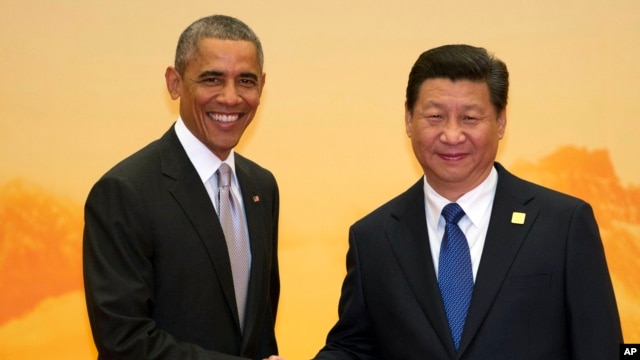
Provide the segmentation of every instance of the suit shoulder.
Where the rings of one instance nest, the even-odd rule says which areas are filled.
[[[275,182],[275,177],[271,171],[263,167],[257,163],[243,156],[236,152],[235,157],[236,165],[245,169],[253,175],[259,177],[268,178]]]
[[[424,209],[424,195],[422,177],[421,179],[404,192],[391,199],[377,208],[354,223],[354,226],[372,226],[379,225],[387,219],[394,216],[399,216],[411,209],[420,208]]]
[[[160,163],[160,152],[161,144],[160,140],[155,140],[137,151],[131,154],[117,163],[104,174],[101,178],[114,177],[129,177],[134,178],[152,172],[157,173]]]
[[[161,172],[160,169],[160,145],[159,140],[156,140],[123,159],[117,163],[103,174],[93,185],[88,193],[86,203],[93,203],[98,204],[103,203],[109,199],[120,198],[118,199],[133,201],[132,198],[137,198],[143,194],[150,193],[150,189],[157,189]]]
[[[505,189],[518,197],[523,196],[528,196],[537,201],[550,204],[554,207],[568,206],[573,207],[580,205],[588,204],[586,201],[575,196],[535,183],[512,174],[503,169],[503,170],[499,172],[498,185],[499,188]]]

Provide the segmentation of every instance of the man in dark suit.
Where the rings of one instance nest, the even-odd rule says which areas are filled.
[[[255,114],[265,81],[262,49],[259,39],[248,26],[235,18],[215,14],[194,22],[181,34],[176,51],[175,66],[167,69],[165,75],[168,90],[173,99],[180,99],[180,118],[162,137],[121,162],[105,174],[93,187],[86,202],[83,256],[86,299],[91,328],[100,359],[279,359],[274,329],[279,296],[279,280],[277,250],[279,195],[276,180],[269,171],[234,152],[234,148]],[[232,230],[225,225],[228,209],[238,209]],[[219,175],[224,169],[231,169],[229,176]]]
[[[424,177],[406,191],[354,224],[350,229],[346,276],[339,305],[339,320],[329,333],[326,345],[314,359],[397,359],[401,360],[448,359],[616,359],[622,338],[616,302],[597,225],[591,207],[583,201],[517,178],[495,161],[498,145],[505,132],[508,77],[506,65],[483,49],[465,45],[447,45],[424,52],[413,67],[409,76],[406,99],[406,129],[416,156],[424,171]]]

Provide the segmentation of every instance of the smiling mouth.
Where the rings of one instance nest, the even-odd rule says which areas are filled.
[[[439,156],[445,160],[451,160],[449,161],[459,160],[463,158],[464,158],[465,154],[459,153],[455,153],[457,154],[442,154]]]
[[[224,123],[231,123],[236,121],[240,118],[240,114],[227,114],[215,113],[209,112],[211,113],[207,113],[208,117],[213,120],[217,122]]]

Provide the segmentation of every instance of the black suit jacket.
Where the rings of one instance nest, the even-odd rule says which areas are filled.
[[[196,171],[180,143],[172,127],[164,136],[109,170],[93,187],[86,202],[83,259],[86,299],[93,336],[101,359],[230,359],[246,358],[261,359],[278,352],[274,332],[274,326],[279,296],[279,280],[277,256],[277,239],[279,204],[278,188],[273,174],[236,153],[236,172],[243,196],[250,238],[252,261],[244,334],[239,325],[229,259],[223,233],[213,205]]]
[[[440,294],[428,240],[422,179],[405,192],[354,224],[350,230],[347,270],[339,306],[339,320],[329,334],[326,345],[315,359],[421,359],[531,359],[544,360],[559,359],[602,360],[618,358],[618,347],[622,339],[617,307],[598,229],[591,207],[583,201],[518,179],[497,163],[498,181],[490,222],[459,350],[454,348]],[[527,214],[523,224],[511,222],[514,211]]]

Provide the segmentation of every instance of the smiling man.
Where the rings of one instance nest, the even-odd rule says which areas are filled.
[[[589,360],[616,359],[622,337],[616,302],[597,225],[591,207],[582,200],[541,187],[514,176],[495,161],[499,142],[505,134],[508,87],[508,72],[505,64],[482,48],[465,45],[446,45],[423,52],[411,70],[406,92],[405,125],[414,153],[425,174],[406,191],[355,223],[350,229],[346,276],[339,305],[339,319],[328,335],[326,344],[315,360],[379,359],[383,360],[526,359]]]
[[[279,194],[275,178],[269,171],[233,151],[256,114],[265,80],[262,46],[258,38],[246,24],[232,17],[217,15],[195,21],[181,35],[177,47],[174,66],[167,69],[164,76],[171,98],[180,101],[180,118],[162,137],[113,167],[93,187],[86,202],[83,259],[86,299],[93,337],[101,359],[279,359],[274,329],[279,296],[279,279],[277,249]]]

